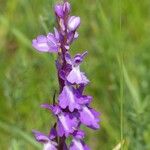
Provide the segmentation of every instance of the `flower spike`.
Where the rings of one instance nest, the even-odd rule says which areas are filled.
[[[87,54],[87,51],[81,54],[77,54],[73,57],[71,57],[70,52],[70,47],[73,42],[77,39],[79,35],[77,31],[79,27],[81,22],[80,17],[70,15],[71,9],[70,3],[65,0],[63,1],[65,2],[55,5],[54,10],[56,17],[57,27],[54,28],[54,33],[49,33],[46,35],[41,35],[36,38],[32,41],[32,46],[38,51],[43,52],[54,53],[59,56],[55,62],[57,70],[58,79],[59,87],[59,93],[58,98],[55,91],[53,98],[53,104],[42,104],[41,107],[47,109],[52,113],[56,120],[48,136],[42,133],[37,131],[33,131],[36,140],[44,145],[43,150],[90,150],[90,148],[86,145],[84,141],[85,133],[79,128],[83,125],[95,130],[99,128],[99,113],[93,109],[90,105],[92,101],[92,96],[86,95],[84,94],[84,90],[88,84],[89,81],[84,72],[81,71],[80,66],[84,59]],[[73,138],[72,139],[71,143],[67,145],[65,140],[69,137]]]

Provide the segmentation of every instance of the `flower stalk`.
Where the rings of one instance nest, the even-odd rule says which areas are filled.
[[[93,109],[90,105],[92,100],[92,96],[86,95],[84,93],[84,88],[88,85],[89,81],[84,73],[80,69],[80,65],[86,57],[87,51],[81,54],[77,54],[73,57],[71,57],[70,52],[70,47],[73,42],[78,38],[77,30],[80,25],[80,17],[72,16],[70,15],[71,7],[69,3],[65,0],[63,2],[63,3],[55,5],[54,10],[56,16],[57,28],[54,28],[54,33],[49,33],[45,36],[46,35],[41,35],[34,39],[32,43],[33,47],[38,51],[43,52],[54,53],[58,55],[56,62],[57,73],[58,77],[59,89],[59,95],[56,102],[55,97],[55,93],[53,99],[53,104],[42,104],[41,107],[47,109],[52,112],[55,117],[57,121],[51,129],[49,135],[46,135],[37,131],[33,131],[34,134],[37,141],[44,144],[43,150],[88,150],[90,149],[84,142],[85,133],[79,128],[83,125],[95,130],[99,128],[99,113]],[[72,141],[71,141],[70,145],[65,144],[68,137],[72,137]]]

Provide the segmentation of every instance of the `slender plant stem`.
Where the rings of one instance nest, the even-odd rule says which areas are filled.
[[[64,146],[66,138],[65,136],[61,137],[60,136],[59,141],[58,150],[63,150],[64,148]]]
[[[64,67],[66,62],[64,57],[65,57],[63,52],[66,52],[64,51],[66,50],[62,51],[64,50],[62,48],[61,51],[58,56],[58,61],[59,65],[63,68]],[[64,148],[64,146],[66,138],[65,136],[61,137],[57,137],[59,138],[58,143],[58,150],[63,150]],[[62,91],[64,86],[64,80],[62,79],[61,78],[59,74],[59,71],[58,73],[59,87],[60,91],[59,89],[59,95]],[[63,47],[63,44],[62,45]]]
[[[120,134],[121,146],[121,150],[123,150],[123,141],[124,143],[123,138],[123,119],[124,121],[123,116],[124,114],[123,105],[124,89],[124,83],[123,68],[123,58],[122,54],[121,55],[119,58],[120,72]],[[123,48],[122,41],[121,42],[122,36],[122,0],[119,0],[119,23],[120,35],[119,39],[120,37],[120,49],[121,53],[123,53],[122,52]]]
[[[123,87],[124,82],[123,79],[124,81],[123,76],[123,70],[121,69],[122,67],[122,62],[123,64],[122,59],[121,57],[121,61],[120,70],[121,70],[120,77],[120,131],[121,145],[121,150],[123,149],[123,104],[124,90],[124,85]]]

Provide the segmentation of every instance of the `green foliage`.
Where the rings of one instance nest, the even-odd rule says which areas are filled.
[[[120,149],[125,150],[146,150],[150,149],[150,121],[149,117],[150,111],[150,96],[149,92],[150,86],[150,12],[149,5],[150,7],[150,0],[139,1],[135,0],[77,0],[72,0],[73,14],[81,16],[82,22],[79,31],[80,35],[79,40],[74,43],[71,49],[73,55],[79,50],[80,52],[87,48],[89,54],[81,68],[87,73],[91,83],[86,92],[94,96],[93,106],[99,111],[101,111],[101,129],[94,132],[86,128],[87,134],[86,140],[93,150],[108,150],[112,149],[116,150]],[[36,143],[31,133],[32,129],[37,129],[47,133],[50,127],[53,123],[53,116],[40,108],[40,104],[52,102],[54,91],[58,89],[56,73],[54,62],[57,56],[46,54],[40,54],[33,49],[31,45],[32,39],[39,34],[44,34],[52,30],[55,23],[53,11],[54,0],[38,0],[34,1],[24,0],[1,0],[0,9],[0,107],[0,149],[21,150],[28,150],[40,149],[40,145]]]

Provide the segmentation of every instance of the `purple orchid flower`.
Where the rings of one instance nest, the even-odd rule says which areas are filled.
[[[82,62],[84,58],[87,54],[87,52],[82,53],[84,54],[77,54],[72,60],[69,54],[66,54],[66,60],[68,63],[69,64],[72,66],[72,70],[70,72],[67,77],[68,82],[72,83],[73,84],[85,84],[85,85],[89,83],[89,81],[83,72],[80,71],[80,65]]]
[[[80,130],[76,131],[75,131],[73,135],[73,139],[69,147],[69,150],[90,150],[90,148],[84,143],[83,139],[85,136],[85,135],[84,131]]]
[[[37,141],[44,144],[44,146],[43,150],[57,150],[57,145],[58,145],[54,140],[57,135],[57,133],[55,129],[53,128],[52,128],[50,133],[49,136],[46,136],[46,135],[42,133],[37,131],[33,131],[33,135],[34,134]]]
[[[58,135],[61,137],[65,135],[67,137],[76,130],[77,126],[78,126],[78,122],[77,118],[72,115],[74,114],[60,114],[58,117]]]
[[[58,101],[59,99],[59,106],[63,109],[67,108],[68,107],[70,111],[71,112],[72,112],[76,109],[79,109],[77,110],[81,109],[83,104],[89,104],[91,102],[92,98],[93,97],[89,96],[81,95],[81,93],[73,87],[69,85],[65,85],[62,92],[59,96]]]
[[[66,85],[66,87],[65,85],[61,94],[60,93],[58,100],[59,98],[59,103],[60,107],[64,109],[68,106],[69,109],[72,113],[74,110],[75,109],[79,109],[80,107],[80,106],[77,102],[78,99],[76,95],[74,94],[76,93],[74,88],[72,86]]]
[[[57,131],[59,136],[61,137],[65,135],[67,137],[76,130],[76,129],[78,125],[78,121],[76,115],[65,112],[63,112],[59,106],[55,106],[47,104],[43,104],[42,107],[52,111],[54,115],[57,115],[58,121],[58,131]]]
[[[53,33],[48,33],[48,34],[47,36],[41,35],[37,37],[37,38],[32,41],[32,46],[36,49],[41,52],[45,52],[56,53],[58,52],[60,47],[59,38],[59,34],[57,30],[58,29],[54,29],[55,31],[54,35]]]
[[[84,94],[84,90],[87,85],[89,81],[86,76],[85,73],[80,70],[80,65],[83,61],[88,52],[84,52],[83,54],[77,54],[72,58],[70,54],[70,45],[79,37],[77,30],[80,25],[80,17],[70,16],[71,7],[69,3],[65,0],[64,3],[56,5],[54,8],[54,12],[55,12],[57,24],[57,28],[54,28],[54,33],[49,33],[45,36],[46,35],[41,35],[32,41],[32,45],[37,51],[44,52],[54,53],[58,55],[58,59],[56,61],[56,66],[58,75],[59,87],[59,94],[56,102],[55,95],[53,98],[53,104],[41,104],[42,108],[46,108],[52,112],[56,119],[56,122],[52,128],[50,133],[48,136],[44,134],[37,131],[33,132],[37,141],[44,144],[44,150],[91,150],[85,143],[83,139],[85,135],[84,131],[80,130],[81,125],[84,125],[92,129],[99,129],[99,113],[92,108],[90,106],[92,100],[92,96],[86,95]],[[65,141],[68,137],[72,137],[72,141],[68,147]]]

